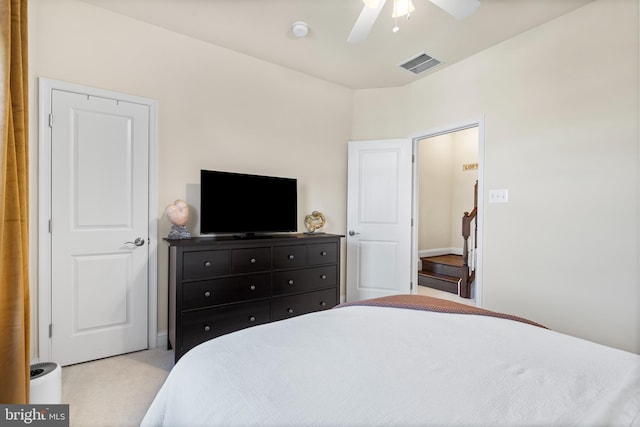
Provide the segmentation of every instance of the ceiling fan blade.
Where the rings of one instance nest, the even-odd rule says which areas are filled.
[[[386,0],[379,0],[377,6],[374,8],[364,6],[347,40],[350,43],[361,43],[365,41],[375,22],[382,9],[386,2]]]
[[[480,4],[478,0],[431,0],[432,4],[433,3],[457,19],[463,19],[469,16],[474,13]]]

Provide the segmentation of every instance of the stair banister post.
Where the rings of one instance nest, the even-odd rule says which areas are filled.
[[[462,220],[462,226],[463,248],[463,265],[468,268],[468,239],[470,235],[470,221],[469,212],[464,212]]]
[[[459,290],[459,296],[463,298],[470,298],[469,281],[468,251],[468,239],[470,235],[470,221],[471,221],[469,212],[464,212],[462,219],[462,226],[463,248],[463,274],[461,278]]]

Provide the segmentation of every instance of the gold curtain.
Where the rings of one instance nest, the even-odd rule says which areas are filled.
[[[27,0],[0,0],[0,117],[0,134],[1,138],[0,157],[0,403],[25,404],[29,402],[30,366],[30,313],[28,267],[28,95],[27,40]]]

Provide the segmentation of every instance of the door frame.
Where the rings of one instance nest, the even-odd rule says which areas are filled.
[[[52,204],[51,195],[51,129],[49,125],[49,115],[51,111],[51,90],[59,90],[120,100],[149,106],[149,181],[148,236],[149,240],[148,277],[148,299],[147,348],[154,348],[158,346],[157,325],[157,305],[158,301],[157,286],[158,221],[157,178],[157,100],[95,88],[57,80],[39,77],[38,82],[38,216],[37,224],[38,246],[38,317],[37,340],[38,344],[37,359],[41,362],[51,361],[51,339],[48,332],[52,314],[51,303],[51,235],[49,231]]]
[[[485,143],[485,122],[484,115],[459,122],[410,134],[409,137],[412,141],[412,146],[414,162],[412,181],[412,216],[414,224],[412,228],[411,248],[412,264],[411,279],[414,284],[412,293],[417,294],[418,290],[418,220],[418,183],[418,172],[419,166],[417,162],[419,141],[429,138],[477,127],[478,131],[478,199],[477,218],[478,232],[477,241],[478,249],[476,255],[476,271],[474,285],[474,298],[477,307],[483,307],[483,251],[484,185]]]

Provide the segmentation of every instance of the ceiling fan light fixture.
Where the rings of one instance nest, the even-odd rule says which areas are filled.
[[[401,17],[407,15],[411,15],[409,14],[416,10],[411,0],[394,0],[392,17],[395,18]]]

